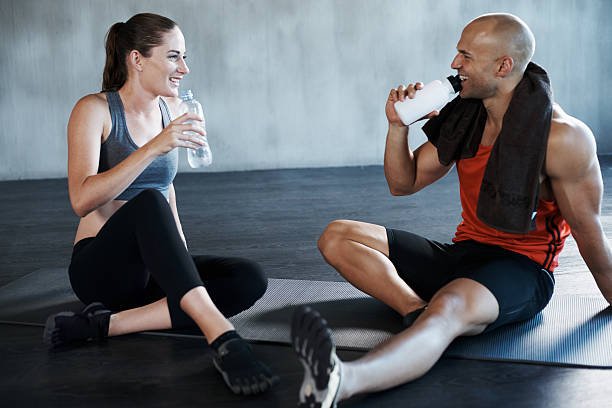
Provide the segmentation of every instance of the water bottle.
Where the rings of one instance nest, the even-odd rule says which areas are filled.
[[[439,110],[451,100],[457,92],[461,91],[461,82],[459,75],[447,77],[445,80],[435,80],[427,84],[422,89],[417,90],[413,99],[406,98],[404,101],[395,102],[394,107],[403,124],[407,126],[422,118],[426,115],[434,111]]]
[[[196,149],[187,148],[187,156],[190,167],[195,168],[209,166],[212,162],[212,153],[206,137],[198,133],[189,131],[189,132],[205,142],[205,144]],[[195,99],[191,90],[187,90],[181,95],[182,103],[182,109],[183,113],[189,112],[197,114],[203,118],[202,122],[190,120],[184,123],[191,123],[202,126],[205,130],[205,126],[203,110],[201,104]]]

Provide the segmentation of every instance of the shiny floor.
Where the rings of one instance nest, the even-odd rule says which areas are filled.
[[[449,240],[459,219],[458,189],[454,172],[433,186],[411,197],[392,197],[387,190],[381,166],[363,167],[221,173],[180,174],[175,181],[179,210],[190,248],[193,253],[245,256],[260,262],[270,277],[323,280],[341,280],[340,276],[323,261],[316,248],[316,240],[327,223],[338,218],[356,219],[413,231],[441,241]],[[2,324],[0,328],[0,406],[98,407],[117,406],[294,407],[303,371],[289,347],[266,344],[253,345],[256,351],[283,379],[273,391],[257,397],[237,397],[227,390],[212,364],[208,347],[198,339],[131,335],[67,351],[51,352],[41,343],[41,328]],[[442,359],[424,378],[389,391],[352,399],[340,405],[348,407],[575,407],[608,406],[612,400],[608,388],[612,380],[612,370],[562,368],[549,366]],[[70,210],[65,180],[0,181],[0,286],[39,268],[67,266],[77,219]],[[558,293],[598,293],[573,241],[569,240],[556,273]],[[612,159],[602,156],[601,161],[606,189],[602,217],[608,237],[612,237]],[[361,353],[340,352],[343,359],[356,359]]]

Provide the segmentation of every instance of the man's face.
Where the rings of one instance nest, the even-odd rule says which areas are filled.
[[[462,90],[460,94],[461,98],[470,98],[485,99],[494,95],[497,89],[497,78],[495,74],[498,67],[496,38],[492,33],[491,23],[476,22],[478,23],[470,23],[463,31],[460,39],[457,45],[457,54],[451,64],[451,68],[457,70],[462,80]]]

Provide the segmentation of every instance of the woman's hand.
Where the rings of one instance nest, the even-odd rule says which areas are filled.
[[[177,147],[184,147],[193,149],[197,149],[205,144],[204,140],[200,136],[206,136],[206,132],[202,126],[198,124],[204,122],[200,116],[194,113],[185,113],[174,120],[167,126],[156,136],[145,145],[159,155],[165,154]]]

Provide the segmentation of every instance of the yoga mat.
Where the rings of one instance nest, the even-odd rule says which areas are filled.
[[[445,356],[481,360],[503,361],[578,367],[612,368],[612,310],[600,296],[560,296],[553,298],[544,311],[529,321],[509,325],[479,336],[458,338],[445,352]],[[296,305],[309,304],[321,313],[330,325],[338,349],[368,350],[403,329],[399,315],[385,305],[344,282],[270,279],[268,292],[250,309],[230,319],[247,340],[288,344],[291,316]],[[71,292],[65,268],[38,270],[0,288],[0,323],[13,323],[43,325],[47,315],[63,310],[79,310],[83,306]],[[196,331],[153,332],[159,335],[197,335]]]
[[[528,321],[507,325],[484,335],[457,338],[443,354],[448,357],[482,360],[517,362],[596,368],[612,368],[612,310],[602,297],[559,296],[554,297],[544,311]],[[332,329],[334,341],[339,349],[368,350],[403,329],[399,315],[382,303],[372,298],[345,282],[332,282],[271,279],[267,293],[250,309],[234,317],[233,321],[240,333],[245,337],[252,340],[289,343],[290,319],[295,305],[309,304],[324,316]]]

